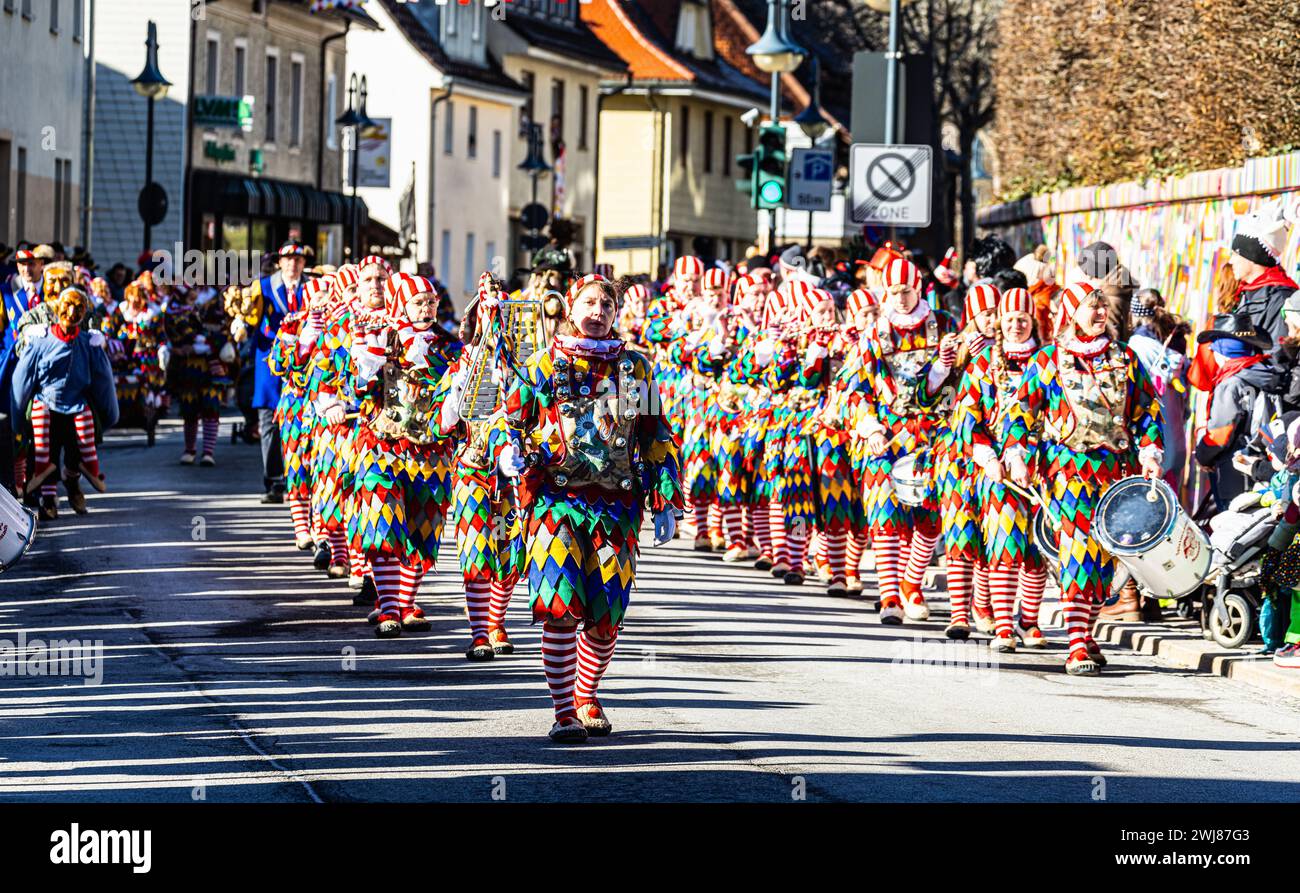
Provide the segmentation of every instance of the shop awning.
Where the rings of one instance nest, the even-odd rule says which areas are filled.
[[[351,198],[336,192],[319,190],[310,185],[268,178],[242,176],[201,169],[193,171],[192,199],[198,212],[255,218],[276,218],[313,224],[338,224],[347,222]],[[368,210],[363,199],[357,198],[358,224],[363,226],[368,219]]]

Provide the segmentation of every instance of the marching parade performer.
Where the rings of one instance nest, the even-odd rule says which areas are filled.
[[[84,329],[81,325],[89,308],[89,300],[81,289],[68,287],[55,298],[44,298],[54,308],[54,321],[46,331],[44,326],[32,326],[14,372],[10,397],[11,418],[26,418],[30,406],[34,467],[27,491],[35,491],[62,466],[64,487],[70,504],[77,515],[88,512],[79,482],[82,475],[101,493],[106,490],[96,447],[96,425],[110,427],[117,422],[117,402],[103,333]],[[43,520],[57,519],[56,498],[42,489],[41,508]]]
[[[113,362],[122,425],[144,428],[152,445],[157,418],[162,409],[165,377],[162,362],[166,340],[162,311],[152,300],[152,295],[143,282],[137,280],[126,285],[123,298],[105,323],[106,334],[121,345],[121,351],[114,351]]]
[[[978,481],[984,560],[988,567],[996,634],[994,644],[1001,650],[1014,650],[1016,636],[1025,647],[1040,648],[1047,644],[1037,622],[1047,579],[1047,567],[1033,540],[1031,526],[1035,508],[1025,497],[1006,486],[998,455],[1003,427],[1028,362],[1039,347],[1035,334],[1035,303],[1029,291],[1014,287],[1001,294],[998,311],[999,336],[979,353],[964,378],[958,400],[960,418],[957,425],[961,441],[982,473]],[[949,586],[953,609],[947,635],[955,639],[969,636],[969,614],[953,589],[950,557]],[[1020,596],[1020,612],[1013,618],[1013,606],[1017,591]]]
[[[959,425],[963,417],[960,404],[945,417],[932,438],[939,495],[951,615],[946,633],[950,638],[961,639],[969,636],[970,599],[973,589],[978,592],[987,591],[988,575],[983,554],[975,468],[959,437]],[[957,358],[947,381],[957,391],[971,366],[997,334],[998,290],[990,284],[976,284],[969,289],[964,300],[964,326],[959,335],[961,341]],[[999,638],[994,645],[1014,650],[1014,639]]]
[[[228,344],[228,323],[216,290],[210,287],[202,287],[171,296],[163,310],[164,329],[170,348],[170,361],[166,370],[167,392],[179,406],[179,413],[183,422],[184,449],[179,463],[186,465],[195,464],[199,429],[202,424],[202,451],[199,464],[206,467],[215,466],[215,448],[219,430],[220,411],[227,389],[232,385],[228,366],[235,360],[234,347]]]
[[[349,563],[348,586],[357,591],[353,604],[374,606],[378,599],[369,563],[363,552],[352,545],[350,532],[356,510],[357,422],[360,403],[356,388],[356,373],[352,357],[353,331],[376,331],[386,327],[385,290],[393,269],[383,257],[372,255],[362,259],[355,269],[346,264],[338,273],[333,284],[335,300],[312,358],[316,415],[325,425],[318,437],[316,463],[318,490],[313,496],[322,527],[333,544],[341,532]]]
[[[465,656],[475,662],[514,652],[504,625],[511,596],[523,570],[525,547],[513,482],[502,479],[489,453],[491,430],[503,421],[504,383],[509,383],[518,362],[517,351],[525,347],[508,329],[510,321],[500,314],[503,285],[486,271],[480,278],[477,294],[465,310],[459,337],[468,346],[444,375],[439,421],[443,435],[454,436],[459,445],[456,460],[453,513],[459,559],[464,580],[471,641]],[[537,313],[531,325],[542,326],[542,313]],[[473,404],[464,407],[467,397]]]
[[[1161,476],[1162,430],[1158,398],[1143,365],[1126,345],[1113,341],[1106,332],[1108,308],[1099,291],[1086,283],[1078,283],[1062,291],[1058,331],[1054,342],[1033,354],[1023,375],[1005,424],[1003,463],[1010,480],[1024,488],[1031,484],[1030,460],[1035,458],[1043,481],[1050,487],[1049,517],[1059,537],[1061,599],[1069,638],[1069,654],[1064,668],[1072,675],[1097,675],[1105,660],[1089,629],[1108,591],[1113,572],[1112,561],[1092,535],[1090,527],[1098,501],[1111,484],[1138,468],[1147,479]],[[984,469],[992,481],[1000,480],[999,463],[988,462]]]
[[[921,277],[916,267],[903,257],[894,257],[885,267],[882,280],[888,294],[874,332],[864,341],[863,414],[857,431],[866,444],[868,460],[864,493],[879,582],[881,623],[900,624],[904,619],[925,620],[930,614],[922,592],[922,582],[940,535],[938,507],[930,440],[947,406],[945,382],[958,354],[959,341],[955,334],[942,334],[942,323],[932,308],[920,297]],[[897,468],[909,465],[922,493],[918,506],[903,503],[892,478]],[[908,541],[907,555],[901,553],[904,540]]]
[[[611,659],[636,574],[637,540],[645,508],[653,513],[656,545],[670,541],[681,513],[681,491],[676,448],[661,407],[651,363],[641,354],[627,349],[612,329],[618,304],[617,289],[601,276],[589,275],[572,284],[567,295],[566,316],[549,347],[530,357],[506,397],[507,429],[495,450],[499,469],[509,477],[520,477],[520,499],[528,534],[527,570],[533,619],[543,622],[542,653],[556,719],[549,736],[555,741],[572,742],[611,732],[611,725],[597,697],[598,685]]]
[[[302,297],[307,309],[290,312],[283,317],[268,359],[268,367],[271,374],[282,380],[274,419],[283,453],[285,500],[290,512],[297,548],[304,551],[315,549],[314,562],[318,570],[325,570],[329,560],[328,545],[316,537],[312,518],[311,443],[310,439],[315,415],[308,391],[312,370],[310,362],[311,353],[323,324],[330,283],[325,278],[312,278],[305,286]]]
[[[878,295],[870,287],[859,287],[846,298],[845,313],[849,328],[846,334],[849,345],[844,361],[834,383],[837,393],[830,398],[835,402],[833,411],[838,413],[850,436],[847,448],[853,487],[853,497],[857,504],[858,521],[850,530],[846,550],[846,594],[862,593],[863,586],[860,576],[861,564],[869,543],[867,507],[868,503],[864,495],[872,464],[881,461],[868,456],[865,437],[859,437],[857,433],[865,418],[864,400],[868,353],[864,350],[865,339],[874,331],[880,308]]]
[[[268,362],[281,323],[285,316],[300,309],[306,251],[302,244],[289,240],[279,250],[276,271],[238,292],[228,291],[226,312],[232,318],[231,335],[236,344],[252,336],[254,385],[252,407],[258,411],[265,490],[264,503],[284,502],[284,453],[275,419],[282,385],[281,379],[271,373]]]
[[[352,349],[361,413],[356,441],[355,509],[349,530],[350,547],[370,560],[379,600],[375,634],[382,638],[398,637],[404,632],[426,632],[432,625],[414,601],[424,575],[436,565],[444,519],[450,502],[450,469],[447,455],[454,443],[438,430],[437,384],[460,349],[460,343],[437,324],[438,293],[429,279],[398,272],[386,283],[386,318],[380,325],[369,319],[354,320]]]

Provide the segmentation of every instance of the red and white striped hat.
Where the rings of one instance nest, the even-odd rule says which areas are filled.
[[[965,298],[965,322],[968,324],[976,318],[980,313],[991,310],[997,311],[1000,295],[996,287],[989,284],[978,284],[971,287],[968,291]]]
[[[922,279],[919,269],[910,261],[902,257],[894,257],[887,262],[882,273],[882,277],[885,287],[903,285],[919,292],[922,284]]]
[[[867,308],[878,306],[879,302],[875,294],[869,288],[861,287],[852,292],[848,297],[846,303],[846,310],[850,316],[855,317]]]
[[[704,270],[703,262],[697,257],[688,255],[677,258],[674,264],[674,277],[678,279],[693,278],[698,278],[703,274]]]
[[[333,276],[319,276],[310,278],[304,283],[302,295],[299,306],[303,308],[309,308],[313,299],[322,294],[329,294],[332,287]]]
[[[778,290],[783,296],[783,303],[788,309],[793,311],[797,318],[806,319],[810,317],[819,300],[814,293],[819,290],[806,280],[800,279],[793,279],[784,281]]]
[[[721,291],[726,290],[728,282],[729,276],[726,270],[718,267],[714,267],[705,271],[702,278],[701,287]]]
[[[359,280],[359,267],[354,264],[345,264],[332,275],[332,286],[335,299],[343,299],[348,289],[353,288]]]
[[[392,277],[394,271],[390,263],[384,257],[377,255],[368,255],[361,260],[357,265],[358,274],[364,268],[371,265],[379,265],[383,270],[386,276]]]
[[[596,273],[590,273],[574,281],[569,288],[566,297],[566,306],[571,307],[576,298],[583,288],[595,282],[609,282],[606,278]]]
[[[1058,324],[1058,329],[1073,320],[1075,315],[1088,297],[1096,291],[1095,287],[1088,283],[1081,281],[1065,288],[1061,293],[1060,304],[1060,318]]]
[[[1002,293],[999,308],[1000,314],[1019,313],[1033,314],[1033,300],[1028,290],[1023,288],[1012,288]]]
[[[625,301],[639,302],[643,306],[649,302],[651,296],[648,288],[643,283],[634,283],[627,288],[624,293],[624,297]]]
[[[429,293],[436,294],[436,288],[430,280],[424,277],[399,272],[390,277],[385,286],[385,308],[389,316],[402,320],[407,319],[405,305],[407,300],[414,295]]]

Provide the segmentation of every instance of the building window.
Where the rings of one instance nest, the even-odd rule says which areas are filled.
[[[466,237],[465,264],[463,275],[464,290],[467,294],[475,291],[477,280],[475,269],[476,257],[476,238],[474,233],[468,233]]]
[[[690,133],[689,135],[690,115],[690,111],[688,106],[682,105],[680,113],[680,125],[679,152],[683,166],[689,167]]]
[[[246,45],[237,43],[235,47],[234,64],[234,95],[242,99],[246,92],[246,83],[245,79],[247,50]]]
[[[733,118],[729,117],[724,117],[723,126],[723,144],[722,167],[722,174],[727,177],[731,176],[731,169],[733,158]]]
[[[55,171],[53,205],[54,217],[53,230],[54,238],[61,239],[63,226],[61,197],[63,190],[63,159],[55,159]]]
[[[711,110],[704,113],[704,146],[703,163],[702,167],[704,173],[711,173],[712,169],[713,149],[714,149],[713,140],[714,114]]]
[[[17,239],[27,238],[25,214],[26,208],[27,168],[27,149],[19,146],[17,157],[15,206],[16,204],[16,231],[15,235]]]
[[[443,230],[441,236],[441,255],[442,263],[440,280],[444,283],[450,281],[451,273],[451,261],[452,239],[450,230]]]
[[[502,132],[494,129],[493,134],[492,161],[492,174],[493,178],[500,178],[502,165]]]
[[[8,210],[12,207],[10,203],[10,179],[12,143],[8,140],[0,140],[0,241],[7,244],[11,242],[11,235],[9,231],[9,215]]]
[[[497,265],[497,255],[496,242],[492,241],[486,242],[485,263],[485,270],[495,273]]]
[[[326,107],[326,116],[323,124],[327,129],[327,135],[326,140],[328,148],[334,149],[338,148],[337,137],[337,131],[334,122],[338,115],[337,104],[337,76],[331,72],[327,78]]]
[[[449,100],[447,103],[446,114],[444,121],[444,155],[453,155],[454,127],[454,113],[455,103]]]
[[[535,78],[533,73],[529,71],[521,71],[521,80],[526,93],[525,103],[521,108],[520,128],[519,133],[520,137],[527,137],[529,125],[534,121],[534,96]]]
[[[551,143],[556,144],[563,143],[564,133],[565,82],[561,79],[554,79],[552,84],[551,117],[550,123],[551,131]]]
[[[72,162],[69,158],[63,161],[64,166],[63,189],[61,198],[63,223],[62,234],[62,241],[67,242],[71,241],[72,217],[71,205],[72,187]]]
[[[290,147],[297,147],[301,145],[302,131],[302,112],[303,72],[304,65],[302,59],[291,59],[291,74]]]
[[[205,86],[207,95],[215,95],[219,93],[219,73],[220,39],[219,35],[209,34],[206,40],[206,75]]]
[[[274,143],[276,139],[277,95],[278,79],[278,55],[268,54],[266,58],[266,75],[265,92],[266,96],[265,109],[265,118],[266,122],[265,139],[267,143]]]
[[[15,10],[15,0],[3,0],[3,8],[4,12],[12,14]]]
[[[83,36],[84,0],[73,0],[72,12],[73,20],[73,40],[80,42]]]
[[[50,32],[57,35],[59,31],[59,0],[50,0],[50,10],[51,14],[50,23]]]
[[[477,106],[470,106],[468,110],[467,137],[467,154],[469,158],[477,158]]]
[[[578,148],[583,151],[588,149],[589,90],[589,86],[581,85],[579,89],[579,129]]]
[[[22,0],[22,17],[28,20],[33,20],[34,16],[32,6],[32,0]]]

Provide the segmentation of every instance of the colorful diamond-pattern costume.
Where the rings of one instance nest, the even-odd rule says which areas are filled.
[[[1162,425],[1158,399],[1145,369],[1128,346],[1108,343],[1103,337],[1100,349],[1068,350],[1056,343],[1043,348],[1031,356],[1007,413],[1004,429],[1005,448],[1022,450],[1022,455],[1034,457],[1050,487],[1049,517],[1059,532],[1060,581],[1063,603],[1099,604],[1107,595],[1113,570],[1110,558],[1091,535],[1091,523],[1098,500],[1111,484],[1135,470],[1140,450],[1160,450],[1162,443]],[[1122,450],[1118,444],[1081,450],[1071,445],[1068,436],[1052,436],[1052,432],[1074,432],[1076,417],[1062,383],[1062,373],[1092,382],[1112,374],[1124,381],[1123,407],[1115,406],[1115,420],[1127,433]]]
[[[510,387],[505,402],[507,429],[494,438],[494,454],[511,441],[543,459],[519,478],[521,509],[525,518],[528,542],[526,563],[533,616],[539,621],[572,617],[608,639],[624,620],[634,578],[643,506],[657,513],[669,507],[680,510],[682,499],[677,448],[662,407],[649,359],[627,348],[611,356],[571,351],[557,343],[532,355]],[[556,469],[569,467],[583,456],[592,480],[577,487]],[[592,399],[588,415],[575,422],[562,419],[561,414],[588,405],[568,395],[585,388],[588,394],[607,395]],[[631,478],[605,479],[605,470],[623,467],[622,449],[630,451]],[[630,390],[627,404],[620,401],[617,419],[609,401]],[[630,425],[630,436],[622,447],[617,445],[623,423]],[[564,432],[573,425],[586,434],[582,439],[569,438]]]
[[[106,322],[104,330],[106,335],[119,341],[124,350],[114,358],[113,362],[120,413],[119,424],[130,427],[143,426],[147,410],[146,403],[159,401],[164,385],[164,374],[159,363],[158,350],[165,339],[162,314],[158,307],[150,303],[137,310],[124,300],[118,304]]]
[[[308,398],[308,382],[311,372],[310,354],[299,350],[298,337],[307,314],[300,311],[287,315],[282,322],[270,351],[268,362],[271,373],[284,381],[275,415],[279,428],[284,459],[286,499],[295,502],[309,502],[312,490],[310,457],[314,410]]]

